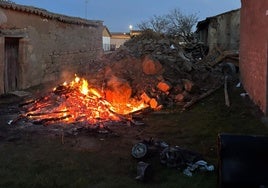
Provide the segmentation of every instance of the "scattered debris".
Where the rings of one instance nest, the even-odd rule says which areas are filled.
[[[186,164],[188,165],[187,168],[186,167],[183,171],[183,175],[184,174],[187,176],[191,177],[193,175],[192,173],[197,170],[206,171],[214,171],[214,169],[215,169],[213,165],[208,165],[206,161],[202,160],[200,160],[198,161],[193,164],[189,163],[191,164]]]
[[[221,88],[221,85],[216,88],[211,89],[204,93],[199,96],[196,97],[191,99],[192,100],[188,102],[183,106],[183,110],[184,110],[190,107],[197,102],[203,99],[213,93],[220,88]]]
[[[196,161],[203,160],[203,157],[199,154],[195,152],[182,148],[178,146],[173,146],[175,147],[170,146],[161,151],[160,156],[160,162],[168,167],[173,168],[183,169],[187,167],[191,164],[195,163]]]
[[[178,146],[171,146],[165,142],[161,141],[156,141],[156,142],[151,139],[148,141],[144,140],[144,141],[136,143],[132,148],[132,156],[137,159],[139,160],[147,158],[153,154],[156,153],[159,155],[161,164],[165,165],[170,168],[176,168],[183,171],[184,174],[188,176],[192,176],[192,173],[196,170],[208,171],[212,171],[214,170],[214,166],[212,165],[208,165],[207,163],[200,154],[190,150],[188,150]]]
[[[240,95],[241,97],[245,97],[248,96],[248,93],[241,93]]]
[[[31,96],[31,93],[24,91],[13,91],[9,93],[12,94],[13,94],[19,97],[24,98]]]
[[[204,63],[206,63],[210,66],[215,66],[220,63],[224,60],[228,60],[236,63],[239,62],[239,52],[237,51],[223,51],[217,46],[215,46],[215,48],[211,50],[210,51],[204,59]]]
[[[240,88],[242,84],[241,83],[240,81],[236,86],[236,88]]]
[[[132,153],[131,153],[134,158],[139,159],[144,158],[148,153],[148,148],[146,144],[141,142],[137,143],[132,147]]]
[[[140,161],[139,163],[138,161],[137,170],[137,175],[135,179],[137,180],[144,181],[148,180],[152,175],[152,170],[151,165],[142,161]]]

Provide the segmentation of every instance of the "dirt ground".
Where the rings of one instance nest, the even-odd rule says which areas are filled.
[[[171,187],[216,187],[218,175],[217,170],[218,157],[217,138],[218,134],[223,133],[254,134],[268,135],[268,128],[261,121],[261,114],[247,97],[243,97],[239,95],[245,91],[232,85],[229,90],[231,106],[225,107],[223,87],[184,112],[178,107],[167,108],[160,111],[143,114],[143,125],[119,125],[109,126],[109,129],[88,130],[84,129],[69,132],[60,127],[47,127],[40,125],[32,125],[25,121],[18,124],[9,125],[9,121],[20,115],[18,105],[23,99],[14,95],[1,96],[0,101],[0,187],[126,187]],[[135,180],[137,173],[137,165],[139,161],[131,156],[131,150],[134,144],[143,140],[152,139],[161,140],[174,146],[179,146],[200,153],[209,164],[213,164],[216,169],[212,172],[195,172],[192,178],[185,176],[180,169],[169,168],[159,163],[159,153],[155,153],[142,160],[152,165],[153,171],[152,176],[146,183]],[[35,87],[31,92],[35,94],[43,90]]]

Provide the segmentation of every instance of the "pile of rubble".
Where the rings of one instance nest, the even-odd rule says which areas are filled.
[[[114,52],[103,55],[91,70],[91,80],[94,85],[101,85],[102,89],[106,92],[106,100],[113,102],[118,102],[115,100],[126,100],[132,97],[141,98],[154,109],[160,108],[163,106],[167,107],[180,104],[185,107],[189,106],[218,88],[224,83],[224,75],[220,66],[211,66],[202,61],[207,54],[207,47],[198,43],[184,44],[170,38],[159,36],[151,36],[141,35],[135,37],[127,42],[121,47]],[[102,82],[98,84],[95,82]]]

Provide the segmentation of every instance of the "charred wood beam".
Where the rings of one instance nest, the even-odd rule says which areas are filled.
[[[26,114],[27,117],[42,116],[46,115],[59,114],[68,112],[70,111],[56,111],[54,112],[50,112],[36,113],[30,113]]]
[[[54,121],[55,122],[63,120],[71,117],[71,115],[67,115],[65,116],[53,118],[46,118],[39,120],[33,121],[33,124],[40,124],[44,125],[49,122],[53,122]]]

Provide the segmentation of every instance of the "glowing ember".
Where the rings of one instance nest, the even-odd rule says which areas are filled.
[[[46,124],[58,122],[71,123],[84,122],[88,124],[94,124],[107,121],[121,121],[127,118],[123,116],[137,111],[138,111],[147,107],[148,106],[141,101],[139,101],[132,99],[124,104],[113,104],[113,105],[103,98],[102,94],[97,89],[93,88],[89,88],[87,81],[76,76],[74,80],[69,83],[65,82],[61,85],[53,89],[53,92],[51,92],[46,96],[37,100],[28,103],[24,105],[25,109],[26,109],[25,116],[35,122],[40,123]]]

